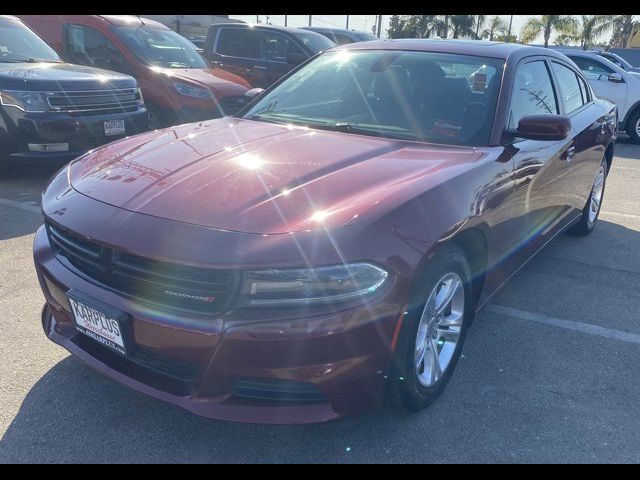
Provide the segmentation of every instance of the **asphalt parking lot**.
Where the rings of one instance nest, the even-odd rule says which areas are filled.
[[[289,462],[640,462],[640,205],[640,147],[623,140],[618,144],[598,228],[589,238],[561,236],[519,273],[480,314],[469,334],[462,359],[444,395],[429,409],[417,415],[402,414],[384,406],[359,416],[320,425],[290,427],[245,425],[203,419],[132,391],[93,372],[43,336],[39,318],[43,300],[32,264],[31,250],[34,231],[41,222],[38,205],[40,192],[56,166],[15,166],[0,173],[0,462]]]

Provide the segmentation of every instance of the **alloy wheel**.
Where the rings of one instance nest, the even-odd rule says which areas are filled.
[[[433,387],[443,376],[454,356],[460,337],[464,320],[465,298],[465,293],[463,281],[458,274],[452,272],[445,275],[438,281],[428,297],[421,316],[416,338],[414,363],[416,375],[420,384],[425,387]]]
[[[601,164],[592,189],[589,210],[589,223],[593,224],[597,218],[603,196],[604,188],[604,183],[606,174],[605,165],[604,163]]]

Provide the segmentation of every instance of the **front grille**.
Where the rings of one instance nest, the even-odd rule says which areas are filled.
[[[49,105],[53,110],[64,111],[79,115],[94,113],[105,113],[128,112],[135,111],[142,103],[138,88],[129,88],[127,89],[103,90],[79,91],[56,92],[48,98]]]
[[[249,99],[243,95],[236,96],[227,96],[222,98],[218,100],[219,105],[225,115],[232,115],[236,113],[243,107],[247,104]]]
[[[57,257],[71,268],[89,279],[117,292],[140,300],[157,307],[196,314],[209,314],[220,313],[229,305],[238,284],[238,273],[234,271],[180,265],[141,257],[106,247],[81,237],[47,222],[47,232],[52,246]]]
[[[259,380],[249,379],[237,379],[234,383],[232,391],[232,396],[248,399],[266,401],[280,403],[321,403],[326,401],[324,394],[312,383],[285,380],[263,379]]]

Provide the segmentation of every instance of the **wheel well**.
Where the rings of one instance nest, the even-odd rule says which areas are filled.
[[[628,112],[624,121],[624,129],[628,134],[628,129],[630,125],[629,125],[633,117],[640,109],[640,101],[638,101],[630,108]]]
[[[472,227],[454,236],[448,243],[452,243],[461,249],[467,258],[471,269],[472,277],[472,288],[474,305],[477,305],[484,285],[488,261],[488,250],[486,238],[483,232],[478,228]]]
[[[614,144],[610,143],[607,147],[605,152],[605,156],[607,163],[607,174],[608,174],[611,168],[613,159],[614,148]]]

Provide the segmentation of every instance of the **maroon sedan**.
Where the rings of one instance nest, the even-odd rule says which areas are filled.
[[[421,410],[440,394],[453,373],[474,314],[510,277],[555,236],[568,229],[583,236],[596,226],[617,132],[615,105],[596,97],[576,66],[565,55],[545,49],[492,42],[408,40],[363,43],[332,49],[304,64],[252,101],[239,115],[152,132],[113,143],[78,158],[52,179],[43,196],[44,225],[37,232],[34,249],[36,268],[47,301],[41,320],[47,336],[97,370],[137,390],[207,417],[247,422],[296,423],[325,421],[350,414],[388,398],[410,410]]]

